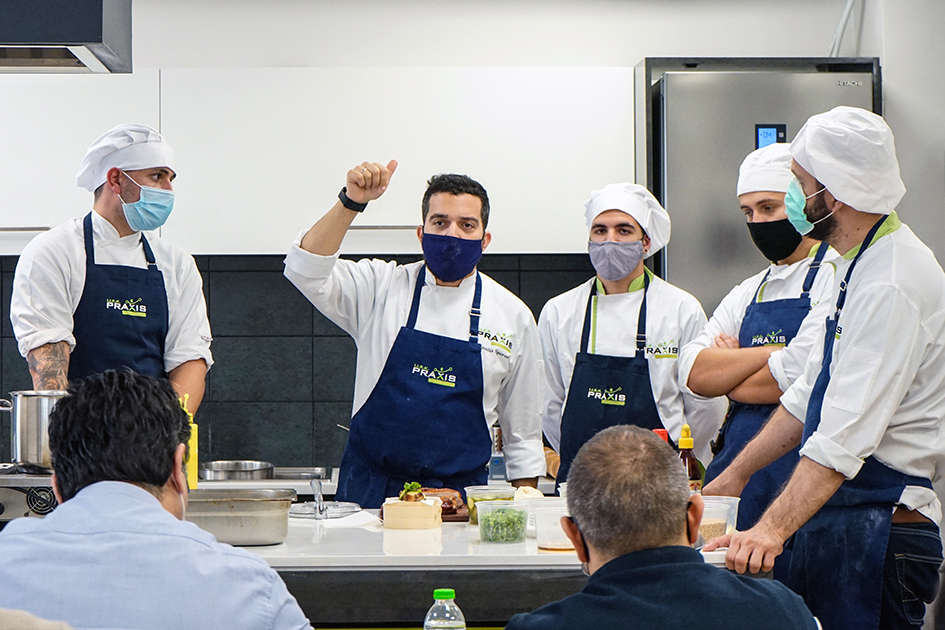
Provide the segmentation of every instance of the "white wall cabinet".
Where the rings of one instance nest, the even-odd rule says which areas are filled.
[[[429,175],[449,171],[469,174],[486,186],[492,206],[492,252],[579,252],[587,249],[582,204],[590,191],[612,181],[633,181],[633,135],[632,68],[548,68],[364,67],[344,68],[169,69],[161,71],[162,131],[174,146],[178,157],[177,206],[163,233],[175,243],[196,254],[282,253],[300,230],[310,225],[334,203],[348,168],[362,161],[399,160],[400,165],[387,193],[367,209],[346,238],[343,253],[395,253],[420,251],[413,228],[420,223],[420,201]]]
[[[71,217],[83,214],[91,208],[91,194],[75,185],[75,176],[82,158],[92,141],[114,125],[125,122],[137,122],[159,127],[159,89],[158,70],[125,75],[0,74],[0,179],[0,255],[19,254],[23,247],[37,232],[22,229],[51,227]]]

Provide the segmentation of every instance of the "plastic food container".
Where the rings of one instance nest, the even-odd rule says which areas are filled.
[[[522,506],[507,500],[480,500],[477,505],[479,520],[480,539],[484,543],[517,543],[524,542],[526,536],[527,510]]]
[[[539,507],[535,510],[537,543],[539,549],[544,550],[562,551],[575,549],[562,528],[560,522],[561,517],[567,515],[567,506],[562,502],[558,505],[547,507]]]
[[[713,496],[703,496],[705,507],[703,517],[699,528],[699,532],[706,542],[718,537],[735,531],[737,521],[738,505],[741,499],[737,497]]]
[[[478,511],[476,506],[477,502],[501,500],[511,502],[514,497],[515,488],[510,485],[506,486],[496,486],[482,485],[465,487],[466,497],[469,513],[469,525],[476,525],[478,522]]]

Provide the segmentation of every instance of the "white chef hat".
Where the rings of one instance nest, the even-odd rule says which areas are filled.
[[[77,185],[92,192],[105,182],[107,173],[111,168],[116,167],[125,170],[133,170],[158,167],[165,167],[175,170],[173,150],[165,141],[159,132],[145,125],[137,124],[121,124],[109,130],[92,143],[83,159],[76,177]]]
[[[827,112],[810,117],[791,144],[791,152],[795,161],[822,184],[837,199],[858,211],[879,214],[889,214],[903,198],[906,190],[901,178],[892,131],[881,117],[864,109],[846,106],[839,106]]]
[[[625,212],[636,220],[648,236],[651,244],[646,257],[652,256],[669,242],[671,229],[671,221],[668,213],[645,187],[630,183],[615,183],[593,192],[585,203],[585,215],[588,231],[597,216],[606,211],[615,209]]]
[[[788,185],[792,178],[791,165],[792,159],[789,143],[773,143],[753,151],[747,155],[740,165],[736,192],[737,196],[748,193],[763,191],[772,191],[786,193]]]

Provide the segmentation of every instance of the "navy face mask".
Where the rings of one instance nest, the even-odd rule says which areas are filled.
[[[444,282],[452,282],[462,279],[471,273],[482,256],[482,239],[463,239],[451,236],[433,234],[424,232],[422,236],[422,248],[426,264],[437,278]]]

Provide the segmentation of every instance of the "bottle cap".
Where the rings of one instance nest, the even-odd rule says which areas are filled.
[[[439,588],[434,590],[433,594],[434,600],[455,599],[455,593],[454,589],[450,588]]]
[[[678,444],[678,449],[690,449],[694,448],[694,441],[692,437],[690,425],[683,423]]]

